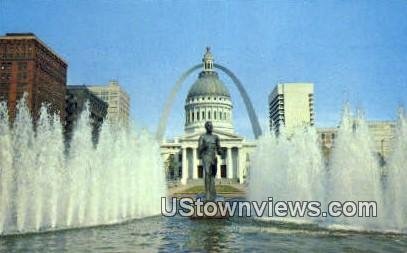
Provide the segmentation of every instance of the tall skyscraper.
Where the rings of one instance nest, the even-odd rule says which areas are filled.
[[[287,132],[290,133],[297,127],[310,126],[314,125],[314,112],[313,83],[281,83],[276,86],[269,96],[268,102],[269,104],[269,111],[270,129],[274,128],[278,132],[280,127],[284,125]]]
[[[114,81],[110,81],[108,85],[92,85],[86,86],[89,90],[104,101],[108,103],[108,109],[107,118],[109,123],[114,124],[120,124],[127,125],[129,120],[130,98],[126,91],[121,87],[117,81],[113,80]]]
[[[17,101],[22,97],[24,93],[28,93],[27,100],[27,104],[34,118],[37,117],[42,103],[48,103],[50,107],[51,112],[59,113],[62,120],[64,116],[67,68],[67,63],[43,42],[32,33],[8,33],[4,36],[0,36],[0,101],[7,101],[9,110],[9,114],[11,119],[15,117]]]

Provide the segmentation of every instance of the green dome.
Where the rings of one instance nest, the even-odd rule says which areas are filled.
[[[218,77],[217,73],[213,71],[204,71],[199,74],[199,78],[198,79],[192,86],[189,91],[187,98],[198,96],[223,96],[230,97],[229,91],[228,90],[223,83]]]

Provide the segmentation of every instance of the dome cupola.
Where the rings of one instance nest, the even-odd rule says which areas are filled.
[[[218,73],[214,69],[214,59],[208,46],[202,60],[203,64],[203,71],[199,73],[198,78],[189,90],[186,100],[185,111],[186,109],[186,115],[185,132],[204,131],[204,122],[211,120],[215,129],[231,132],[233,132],[232,115],[232,103],[230,94],[224,83],[219,78]]]
[[[213,71],[213,57],[210,51],[210,47],[208,47],[207,46],[206,51],[202,60],[204,69],[204,71]]]

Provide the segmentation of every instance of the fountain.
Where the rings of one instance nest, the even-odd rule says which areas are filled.
[[[5,102],[0,105],[0,234],[8,234],[34,232],[92,226],[117,223],[132,219],[160,214],[160,198],[165,195],[165,179],[158,146],[153,136],[146,132],[136,133],[129,129],[110,129],[108,124],[103,124],[97,147],[92,145],[89,113],[86,109],[81,115],[74,132],[69,152],[65,152],[62,126],[58,115],[48,115],[46,106],[42,106],[35,132],[33,129],[31,116],[23,98],[18,104],[16,118],[13,125],[9,128],[7,106]]]
[[[407,160],[407,120],[405,112],[401,109],[399,112],[399,116],[397,124],[396,133],[395,147],[389,162],[387,188],[387,195],[388,203],[385,205],[388,206],[387,221],[387,226],[398,231],[407,231],[407,203],[405,195],[405,184],[407,177],[407,172],[406,168]],[[403,211],[396,211],[401,210]]]
[[[249,200],[264,201],[269,197],[273,197],[274,202],[278,201],[301,200],[317,200],[322,201],[322,185],[319,178],[324,177],[324,173],[322,163],[322,159],[317,141],[317,134],[314,128],[310,128],[300,129],[293,134],[288,136],[284,128],[280,128],[278,138],[274,133],[263,136],[258,140],[257,149],[254,153],[252,168],[249,184]],[[301,222],[309,222],[314,219],[310,217],[299,218],[295,217],[287,217],[282,220]],[[272,219],[279,219],[277,216]]]
[[[376,201],[378,213],[376,217],[346,217],[342,216],[333,218],[329,221],[330,225],[339,228],[344,226],[359,230],[379,230],[383,227],[384,213],[381,211],[384,210],[382,197],[381,178],[381,171],[378,158],[374,152],[372,140],[367,125],[360,112],[354,117],[351,115],[349,106],[347,104],[344,108],[343,114],[332,155],[331,163],[328,169],[329,171],[328,183],[329,187],[327,193],[329,201],[340,201],[343,203],[346,201],[352,201],[356,203],[359,201]]]
[[[291,222],[311,222],[323,228],[345,230],[373,231],[403,233],[407,231],[406,199],[403,195],[403,186],[407,177],[407,173],[404,168],[407,161],[407,122],[404,113],[400,113],[396,136],[397,140],[393,153],[386,168],[380,167],[377,155],[373,152],[372,141],[367,125],[360,112],[354,117],[350,112],[349,106],[345,106],[342,118],[331,157],[328,164],[322,162],[320,147],[315,130],[311,127],[295,131],[292,135],[287,136],[283,127],[278,136],[271,134],[262,137],[258,140],[257,147],[252,160],[253,164],[249,181],[249,200],[266,201],[268,197],[273,197],[274,201],[282,201],[297,200],[301,201],[312,200],[322,201],[322,211],[326,211],[327,204],[331,201],[375,201],[377,205],[377,217],[330,217],[310,218],[286,217],[281,219]],[[387,178],[383,174],[384,170],[389,172]]]

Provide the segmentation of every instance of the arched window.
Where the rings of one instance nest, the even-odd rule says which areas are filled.
[[[222,120],[222,112],[219,112],[219,119]]]
[[[218,112],[214,111],[214,120],[218,119],[217,118],[217,113]]]
[[[208,120],[212,119],[211,118],[211,113],[212,112],[208,111]]]
[[[197,115],[197,121],[201,120],[200,119],[200,114],[198,110]]]
[[[226,120],[227,119],[226,114],[226,112],[224,112],[224,119]]]
[[[205,120],[205,113],[206,112],[202,111],[202,120]]]
[[[192,112],[192,122],[194,122],[194,112]]]

